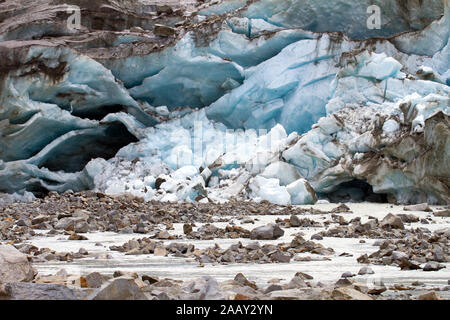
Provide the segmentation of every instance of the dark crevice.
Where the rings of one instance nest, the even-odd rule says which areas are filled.
[[[40,198],[44,198],[48,195],[49,191],[44,187],[39,184],[29,184],[28,186],[27,184],[26,190],[33,193],[35,197]]]
[[[138,141],[126,128],[122,123],[115,123],[101,129],[95,133],[84,134],[70,138],[62,144],[58,146],[52,151],[52,155],[45,160],[40,166],[40,168],[44,167],[52,171],[77,172],[81,171],[90,160],[97,158],[109,159],[115,156],[118,151],[123,147],[127,145]]]
[[[94,109],[78,110],[73,110],[72,115],[80,118],[93,120],[97,120],[99,121],[109,114],[114,113],[123,112],[127,112],[127,108],[122,105],[106,105]]]
[[[358,179],[354,179],[354,180],[342,183],[332,192],[325,195],[330,201],[334,203],[345,202],[360,202],[362,201],[380,203],[388,203],[388,194],[378,194],[373,192],[372,186],[365,181]]]

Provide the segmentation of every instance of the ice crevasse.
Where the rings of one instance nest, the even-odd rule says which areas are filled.
[[[425,202],[448,204],[450,179],[449,78],[449,4],[433,1],[419,18],[413,9],[409,11],[411,21],[387,25],[377,33],[357,26],[365,21],[365,13],[355,14],[368,7],[363,3],[350,9],[344,0],[329,1],[327,6],[319,1],[262,1],[223,1],[198,13],[206,20],[220,16],[212,36],[199,42],[198,30],[188,30],[167,47],[144,55],[132,53],[116,58],[106,57],[43,40],[11,40],[0,43],[2,71],[0,119],[0,192],[39,195],[49,191],[82,190],[89,189],[110,194],[130,193],[148,200],[175,201],[226,201],[230,198],[264,200],[283,205],[314,203],[319,200],[391,201],[405,203]],[[339,24],[336,15],[327,20],[316,16],[320,10],[354,10],[347,24]],[[397,2],[391,1],[392,15],[401,14]]]

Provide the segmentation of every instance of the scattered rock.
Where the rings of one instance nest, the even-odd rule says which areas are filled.
[[[301,226],[301,222],[297,215],[291,215],[290,218],[289,222],[292,227],[297,227]]]
[[[107,279],[106,277],[97,272],[93,272],[85,276],[86,284],[88,288],[100,288]]]
[[[441,300],[441,297],[436,292],[432,291],[425,293],[419,296],[418,299],[421,300]]]
[[[369,267],[365,266],[363,267],[359,270],[358,275],[374,274],[375,272]]]
[[[184,234],[190,234],[193,230],[193,228],[191,224],[184,224],[183,226],[183,230]]]
[[[397,216],[390,213],[384,217],[380,224],[381,227],[384,228],[403,229],[404,229],[404,226],[402,221],[400,217]]]
[[[344,272],[341,276],[341,278],[350,278],[355,276],[356,275],[350,272]]]
[[[9,300],[78,300],[73,290],[63,285],[57,284],[47,284],[25,283],[9,283],[5,285],[5,291]]]
[[[253,282],[249,281],[242,273],[238,273],[233,280],[241,284],[252,288],[253,289],[257,290],[258,289],[257,285]]]
[[[267,294],[271,292],[276,291],[283,290],[282,286],[277,284],[273,284],[269,285],[265,290],[264,293]]]
[[[437,262],[431,261],[424,266],[423,271],[438,271],[444,268],[446,267],[444,265]]]
[[[323,237],[319,234],[315,234],[311,236],[311,240],[323,240]]]
[[[344,286],[346,287],[341,287],[334,290],[333,290],[332,294],[332,298],[336,300],[373,300],[373,298],[355,289],[348,286]]]
[[[0,284],[4,283],[15,282],[28,282],[34,279],[34,278],[37,273],[28,260],[26,255],[22,253],[11,245],[0,245]]]
[[[405,211],[418,211],[433,212],[427,203],[420,203],[422,204],[418,204],[406,206],[404,208]]]
[[[147,300],[147,298],[136,283],[131,279],[119,278],[114,280],[110,283],[105,284],[90,295],[89,294],[88,300]]]
[[[251,239],[266,240],[274,240],[279,238],[284,235],[284,231],[279,227],[275,224],[269,224],[264,226],[258,227],[252,230],[250,236]]]
[[[88,238],[82,235],[80,235],[76,233],[71,233],[68,239],[69,240],[79,241],[84,240],[88,240]]]
[[[432,213],[435,215],[433,216],[440,217],[450,217],[450,210],[445,210],[441,211],[439,211]]]

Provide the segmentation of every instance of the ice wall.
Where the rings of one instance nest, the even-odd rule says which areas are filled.
[[[375,198],[408,203],[418,202],[449,203],[450,171],[446,160],[449,155],[449,1],[387,1],[309,0],[249,1],[231,0],[206,3],[193,15],[165,14],[149,19],[143,6],[111,7],[117,21],[128,15],[134,17],[117,26],[106,23],[92,28],[101,11],[94,3],[85,9],[88,22],[81,31],[50,33],[48,25],[61,26],[59,6],[38,18],[47,21],[39,31],[39,24],[25,22],[26,12],[0,22],[0,32],[4,41],[0,43],[0,192],[44,194],[51,190],[58,191],[91,189],[112,194],[131,193],[149,200],[176,201],[226,201],[231,198],[265,200],[280,204],[314,203],[318,198],[334,200],[340,197],[363,200]],[[368,8],[372,4],[382,8],[380,29],[367,29]],[[155,34],[150,30],[157,21],[170,25],[166,35]],[[8,13],[8,7],[0,5],[0,18]],[[130,25],[143,27],[126,30]]]

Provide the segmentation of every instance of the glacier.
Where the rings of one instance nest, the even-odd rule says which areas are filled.
[[[282,205],[312,204],[319,200],[338,201],[342,200],[448,204],[450,199],[450,144],[449,115],[450,111],[449,34],[450,5],[447,1],[430,0],[426,4],[419,1],[353,1],[233,0],[206,3],[183,14],[150,16],[148,7],[139,1],[124,7],[114,1],[101,0],[88,7],[82,30],[68,31],[60,17],[66,10],[59,1],[48,0],[37,9],[20,2],[14,4],[10,1],[0,5],[0,191],[27,199],[53,192],[88,190],[110,194],[128,193],[146,200],[220,202],[236,199],[271,202]],[[374,4],[383,8],[382,28],[369,30],[366,26],[367,7]],[[94,24],[103,13],[102,5],[108,5],[117,19],[128,17],[123,24]],[[152,30],[155,23],[162,23],[173,29],[173,35],[155,35]],[[13,14],[11,9],[22,4],[24,9]],[[79,0],[66,3],[84,6]],[[27,19],[33,13],[34,21]]]

